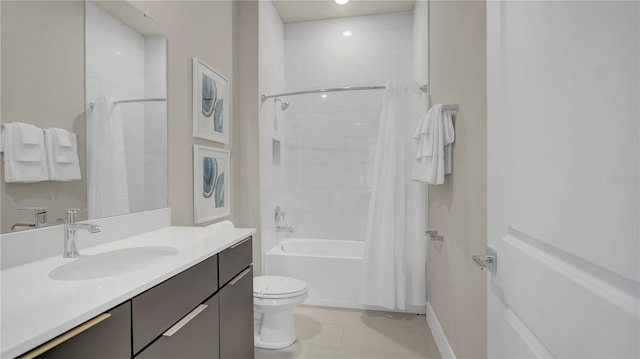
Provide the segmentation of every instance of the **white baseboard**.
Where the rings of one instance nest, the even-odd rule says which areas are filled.
[[[442,358],[445,359],[456,359],[455,354],[440,324],[430,303],[427,303],[427,309],[426,317],[428,325],[434,337],[437,346]]]

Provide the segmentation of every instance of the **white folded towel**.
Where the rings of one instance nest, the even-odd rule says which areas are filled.
[[[81,179],[81,175],[77,150],[77,139],[75,134],[63,129],[57,128],[44,129],[45,137],[45,144],[47,156],[47,165],[49,173],[49,179],[55,181],[72,181]]]
[[[30,124],[16,122],[4,124],[3,138],[4,156],[4,174],[5,182],[20,182],[24,183],[45,181],[49,179],[45,153],[44,136],[43,130]]]
[[[418,142],[417,146],[418,148],[413,169],[412,180],[420,181],[432,184],[444,184],[444,175],[452,172],[452,145],[455,140],[455,133],[450,111],[443,111],[443,105],[439,104],[433,106],[422,119],[415,132],[414,137]]]

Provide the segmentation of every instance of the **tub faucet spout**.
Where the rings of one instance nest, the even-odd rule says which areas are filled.
[[[276,229],[277,232],[282,232],[293,233],[293,231],[294,231],[292,226],[277,226]]]

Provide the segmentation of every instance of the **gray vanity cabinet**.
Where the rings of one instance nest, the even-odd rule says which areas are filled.
[[[201,358],[254,359],[253,313],[252,238],[248,237],[242,241],[134,297],[117,307],[92,319],[86,323],[27,353],[26,357],[75,359],[73,358],[107,358],[112,359]]]
[[[232,246],[219,254],[219,282],[224,285],[220,290],[220,327],[224,329],[220,330],[220,357],[224,359],[254,359],[253,316],[253,276],[251,264],[252,260],[252,242],[249,238]]]
[[[171,328],[156,341],[139,354],[136,358],[143,359],[172,358],[209,358],[214,359],[219,357],[219,296],[215,295],[198,307],[186,317]]]
[[[217,256],[213,256],[137,296],[132,299],[133,343],[133,353],[136,354],[168,329],[218,290],[218,265]]]
[[[115,308],[85,323],[27,354],[26,357],[34,357],[46,359],[69,359],[102,358],[106,359],[131,358],[131,318],[130,314],[131,302],[127,301]],[[48,347],[53,347],[37,357],[36,351],[43,350]],[[62,338],[71,338],[58,344]]]
[[[251,267],[239,274],[233,279],[223,288],[219,291],[220,301],[220,325],[223,329],[220,333],[220,357],[224,359],[247,359],[254,358],[253,317],[253,296],[252,291],[253,279]]]

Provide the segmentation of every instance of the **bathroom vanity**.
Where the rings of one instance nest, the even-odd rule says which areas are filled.
[[[203,227],[167,227],[80,250],[80,259],[64,259],[60,256],[39,260],[2,270],[2,358],[26,357],[59,358],[188,358],[200,357],[215,358],[253,358],[252,236],[255,230],[228,227],[214,229]]]

